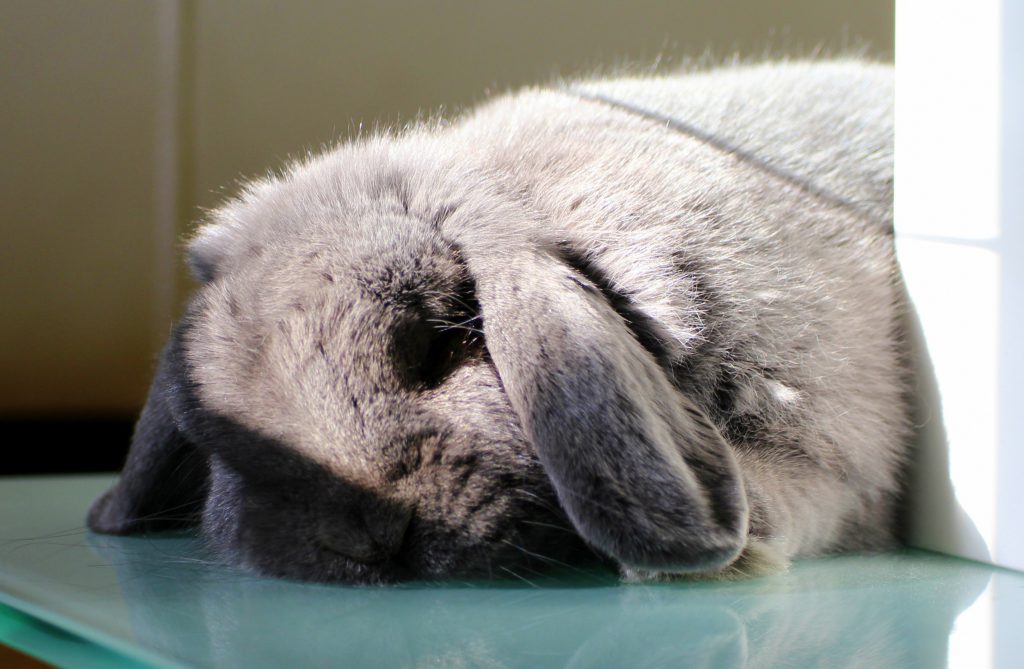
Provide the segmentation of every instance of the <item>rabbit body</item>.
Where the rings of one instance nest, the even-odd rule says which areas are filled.
[[[907,372],[899,326],[903,307],[892,243],[892,68],[850,61],[746,66],[675,76],[574,82],[497,97],[453,124],[438,122],[351,142],[248,187],[238,199],[219,208],[190,244],[190,263],[203,284],[165,351],[121,481],[91,510],[91,527],[121,534],[198,521],[211,546],[230,561],[278,576],[364,582],[508,570],[520,559],[564,562],[593,549],[636,578],[771,571],[797,556],[892,545],[908,431]]]

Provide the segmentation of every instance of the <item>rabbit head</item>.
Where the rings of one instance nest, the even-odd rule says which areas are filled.
[[[161,356],[121,479],[91,508],[91,529],[122,534],[197,524],[211,548],[228,561],[266,574],[324,581],[365,582],[495,573],[525,560],[552,565],[595,551],[637,569],[688,571],[712,569],[733,561],[745,543],[748,510],[735,463],[719,432],[700,409],[677,390],[593,276],[560,243],[544,239],[526,207],[481,185],[439,199],[418,165],[392,165],[363,146],[325,157],[276,180],[252,186],[242,198],[220,209],[190,244],[189,262],[201,285]]]

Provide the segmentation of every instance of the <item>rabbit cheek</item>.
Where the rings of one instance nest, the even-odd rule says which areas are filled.
[[[419,506],[401,558],[417,576],[434,578],[507,576],[507,571],[525,563],[531,563],[531,569],[539,571],[565,560],[572,551],[581,548],[580,540],[564,518],[550,510],[558,507],[552,490],[545,495],[544,487],[525,480],[522,475],[495,475],[481,470],[469,476],[450,478],[441,485],[447,488],[458,488],[457,494],[446,496],[433,495],[432,504]]]
[[[418,471],[401,482],[403,499],[415,500],[416,510],[402,559],[420,575],[434,577],[482,575],[507,576],[506,570],[531,561],[530,569],[538,570],[587,552],[559,506],[552,487],[509,404],[493,367],[481,360],[454,371],[441,386],[426,393],[421,399],[432,415],[445,416],[452,426],[444,440],[424,443]]]

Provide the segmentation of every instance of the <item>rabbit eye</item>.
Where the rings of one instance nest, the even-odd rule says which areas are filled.
[[[449,374],[470,359],[481,355],[483,348],[482,320],[478,312],[470,308],[460,308],[441,315],[420,314],[404,323],[396,330],[393,345],[399,373],[407,385],[413,388],[432,388],[441,384]]]
[[[476,353],[482,346],[481,318],[477,314],[469,315],[461,314],[451,318],[438,318],[428,319],[432,330],[432,336],[419,365],[418,373],[419,381],[429,387],[437,386],[457,367]]]
[[[471,279],[465,277],[447,290],[419,291],[412,293],[394,332],[393,349],[399,374],[410,389],[427,389],[439,386],[455,370],[471,359],[484,357],[485,351],[480,306],[475,297],[475,287]]]

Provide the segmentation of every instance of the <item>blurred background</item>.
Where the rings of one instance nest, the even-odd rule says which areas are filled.
[[[667,70],[690,58],[858,52],[890,61],[893,56],[893,0],[695,0],[669,3],[641,0],[627,2],[456,0],[421,2],[387,0],[336,2],[245,0],[0,0],[0,223],[3,234],[0,246],[0,419],[6,442],[0,473],[107,470],[119,468],[161,344],[191,287],[181,259],[182,241],[207,209],[236,191],[239,181],[279,167],[291,157],[349,136],[359,128],[408,122],[427,111],[454,115],[490,93],[563,75],[615,69]]]

